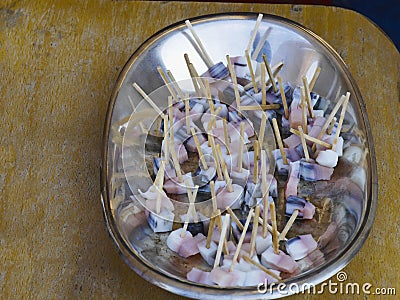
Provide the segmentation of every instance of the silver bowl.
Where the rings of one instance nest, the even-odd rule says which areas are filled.
[[[133,111],[132,104],[138,105],[143,98],[131,87],[135,81],[148,93],[163,87],[163,82],[157,72],[157,66],[171,70],[177,81],[189,78],[183,54],[187,52],[200,74],[207,71],[207,67],[200,57],[190,38],[190,34],[183,21],[170,26],[155,34],[139,47],[126,64],[119,77],[110,100],[105,126],[101,173],[101,199],[107,228],[120,254],[126,263],[143,278],[160,287],[174,293],[193,298],[210,299],[216,296],[225,298],[246,299],[277,298],[293,293],[293,289],[289,289],[291,284],[297,284],[300,290],[307,285],[312,286],[324,281],[346,266],[361,248],[367,237],[374,219],[377,200],[377,174],[374,147],[364,101],[356,84],[344,62],[331,46],[312,32],[298,24],[286,19],[265,14],[258,32],[264,32],[269,26],[271,30],[268,37],[271,66],[283,60],[284,66],[280,74],[284,80],[294,85],[301,85],[301,76],[311,73],[318,65],[323,69],[313,91],[335,103],[339,96],[348,91],[352,94],[346,116],[349,132],[355,136],[352,142],[362,155],[344,158],[336,169],[332,182],[314,186],[304,186],[305,190],[312,188],[315,199],[329,198],[332,202],[329,223],[319,227],[310,225],[316,238],[320,237],[320,246],[324,255],[303,269],[301,273],[284,281],[285,286],[279,290],[275,287],[262,295],[256,287],[234,288],[225,288],[196,284],[186,280],[186,273],[194,266],[201,264],[200,259],[183,259],[173,254],[165,245],[166,234],[154,234],[145,223],[126,224],[127,213],[135,214],[135,208],[131,203],[132,187],[122,161],[122,144],[123,134],[115,128],[128,120]],[[225,62],[225,55],[236,56],[243,55],[257,15],[250,13],[204,15],[190,20],[214,62]]]

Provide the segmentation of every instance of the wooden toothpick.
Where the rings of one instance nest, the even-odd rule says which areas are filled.
[[[169,140],[173,142],[174,144],[174,131],[173,124],[174,119],[173,110],[172,100],[172,96],[169,96],[168,99],[168,110],[169,128]]]
[[[221,231],[219,242],[213,268],[215,268],[219,266],[221,256],[224,243],[227,230],[228,226],[230,223],[230,217],[229,215],[225,215],[225,219],[224,219]]]
[[[307,79],[304,75],[302,78],[304,88],[305,98],[307,102],[307,104],[309,115],[312,118],[314,118],[313,107],[311,99],[309,84],[308,85]]]
[[[350,96],[349,92],[346,96],[343,95],[338,101],[332,110],[330,114],[326,120],[324,125],[323,125],[321,130],[317,138],[318,140],[322,140],[321,139],[325,133],[330,123],[340,107],[343,103],[347,97],[348,94],[349,98]],[[313,151],[317,150],[316,149],[316,144],[314,144],[312,148]]]
[[[265,150],[261,150],[261,189],[263,194],[268,194],[267,176],[266,159],[266,152]]]
[[[218,180],[223,180],[223,178],[220,163],[218,157],[218,151],[217,153],[215,142],[211,131],[210,133],[209,131],[208,136],[209,142],[211,146],[213,155],[215,161],[216,169]]]
[[[254,178],[253,182],[256,184],[257,184],[259,175],[258,169],[258,165],[260,149],[259,141],[257,140],[255,140],[254,143],[254,167],[253,172]]]
[[[279,72],[282,68],[283,66],[283,62],[280,62],[275,65],[271,67],[273,73],[274,78]],[[254,83],[250,82],[244,86],[244,88],[246,91],[252,88]],[[256,77],[256,82],[260,81],[261,80],[261,76],[260,75]],[[266,83],[267,86],[270,82],[269,78]]]
[[[300,132],[300,136],[303,149],[306,161],[309,162],[310,160],[310,158],[306,142],[304,135],[304,134],[303,130],[301,126],[298,126],[298,131]]]
[[[253,208],[250,210],[248,215],[242,232],[234,254],[231,265],[229,269],[229,271],[230,273],[233,269],[239,255],[240,251],[242,245],[250,223],[251,219],[253,215]]]
[[[186,216],[183,228],[182,227],[181,235],[179,236],[183,237],[187,234],[186,233],[190,220],[190,216],[192,213],[192,215],[196,224],[197,213],[196,215],[195,206],[195,200],[199,186],[197,184],[194,188],[194,191],[192,195],[191,188],[188,184],[188,182],[185,182],[187,190],[189,201],[189,207]]]
[[[169,133],[168,128],[169,123],[168,119],[168,115],[164,115],[163,119],[164,135],[164,144],[163,142],[164,150],[164,159],[166,163],[169,163],[169,154],[168,131]]]
[[[270,270],[266,268],[266,267],[255,261],[249,257],[245,255],[243,255],[242,258],[247,262],[257,267],[263,271],[267,274],[274,278],[278,280],[281,280],[282,278]]]
[[[170,93],[173,98],[177,101],[178,101],[178,98],[176,93],[173,88],[171,83],[168,79],[163,69],[159,66],[158,65],[157,69],[163,81]]]
[[[285,239],[286,235],[292,226],[295,221],[297,217],[299,212],[298,210],[294,210],[294,211],[284,228],[280,234],[278,240],[280,241]]]
[[[263,14],[259,14],[256,21],[255,26],[253,30],[247,46],[246,49],[246,50],[250,52],[252,48],[256,35],[262,19],[263,18]]]
[[[139,93],[150,105],[157,113],[159,115],[163,116],[163,113],[159,108],[153,101],[143,90],[136,82],[132,84],[134,85],[133,86]]]
[[[170,139],[169,144],[170,152],[173,162],[174,167],[178,178],[178,181],[181,182],[183,181],[182,171],[181,170],[178,158],[176,152],[175,146],[173,142]]]
[[[288,120],[289,118],[289,111],[286,98],[285,92],[283,86],[282,80],[280,76],[277,77],[277,78],[279,86],[281,97],[284,109],[285,118]]]
[[[334,127],[337,120],[337,119],[338,118],[334,117],[331,122],[328,129],[327,130],[327,134],[329,134],[329,136],[332,132]]]
[[[206,89],[202,79],[199,75],[197,71],[192,63],[190,63],[189,66],[193,75],[194,75],[195,79],[198,83],[199,86],[202,93],[202,94],[200,92],[200,98],[203,95],[206,96]]]
[[[237,108],[239,108],[240,104],[240,95],[238,87],[236,74],[231,62],[229,55],[226,55],[226,58],[229,71],[231,75],[232,83],[233,83],[235,96],[236,104]]]
[[[312,91],[316,82],[321,71],[321,68],[320,67],[316,67],[318,68],[316,69],[312,78],[309,84],[310,91]]]
[[[240,125],[240,141],[238,157],[238,172],[242,172],[243,157],[244,143],[244,122],[241,122]]]
[[[349,100],[350,96],[350,95],[349,91],[346,95],[345,100],[343,104],[342,110],[339,119],[338,126],[336,130],[336,132],[333,143],[332,148],[334,151],[336,148],[336,147],[340,133],[343,123],[345,115]]]
[[[191,206],[191,211],[193,218],[194,223],[198,223],[199,221],[197,213],[195,207],[195,203],[199,187],[198,185],[195,185],[193,192],[189,191],[192,189],[187,190],[191,193],[189,194],[188,195]]]
[[[265,54],[263,54],[262,57],[266,67],[268,75],[270,79],[273,89],[274,92],[276,93],[278,91],[274,77],[270,67],[269,64],[268,60]]]
[[[178,83],[175,79],[171,71],[169,70],[166,71],[168,76],[171,80],[171,82],[176,90],[177,90],[178,94],[180,98],[180,99],[184,99],[184,96],[182,91]]]
[[[185,97],[183,100],[184,101],[185,109],[185,120],[186,128],[186,132],[189,136],[190,132],[190,110],[189,99]]]
[[[241,111],[258,110],[275,110],[280,108],[280,105],[278,104],[263,104],[259,105],[252,105],[240,106],[239,109]]]
[[[218,115],[222,109],[222,106],[219,106],[217,109],[213,110],[209,109],[211,110],[211,117],[209,122],[207,126],[207,131],[210,131],[214,126],[215,128],[216,122],[216,115]]]
[[[256,60],[260,52],[266,41],[268,36],[272,29],[271,27],[268,27],[264,32],[263,36],[260,39],[256,47],[255,48],[251,57],[254,60]]]
[[[217,209],[212,213],[211,217],[208,231],[207,236],[206,244],[206,248],[209,249],[211,244],[213,231],[214,231],[214,228],[217,223],[217,220],[219,220],[221,212]],[[218,225],[216,226],[220,226],[222,225]],[[220,229],[222,228],[220,227],[219,227]]]
[[[260,208],[258,204],[255,208],[252,232],[250,243],[250,251],[249,256],[252,257],[253,257],[255,249],[256,243],[256,237],[258,233],[258,226],[259,222]]]
[[[156,136],[160,136],[161,134],[161,130],[160,132],[161,125],[163,118],[164,115],[161,115],[161,117],[159,116],[157,116],[156,121],[155,119],[154,126],[155,128],[154,133]]]
[[[185,53],[184,56],[187,67],[192,81],[192,83],[195,89],[197,97],[201,97],[201,92],[198,81],[197,82],[196,76],[193,72],[193,68],[190,66],[192,65],[190,61],[189,57],[187,53]]]
[[[282,141],[279,129],[277,122],[275,118],[272,119],[272,120],[274,132],[275,134],[276,140],[278,144],[283,161],[283,163],[287,165],[288,163],[288,162]]]
[[[259,133],[258,138],[260,149],[264,148],[263,147],[263,143],[265,131],[266,126],[267,116],[265,112],[262,112],[262,116],[261,120],[260,129]]]
[[[160,169],[159,170],[157,174],[158,184],[158,192],[156,202],[156,213],[159,214],[160,214],[161,210],[161,204],[163,188],[164,181],[165,165],[165,161],[161,161]]]
[[[273,231],[272,234],[273,246],[274,252],[275,254],[279,254],[279,246],[277,226],[276,216],[275,205],[275,204],[272,200],[269,205],[271,215],[272,231]]]
[[[226,118],[223,118],[223,122],[224,138],[226,150],[226,154],[229,155],[230,153],[230,139],[228,133],[227,127],[227,123]]]
[[[305,99],[305,94],[304,87],[300,87],[301,100],[302,116],[302,121],[303,131],[306,133],[308,133],[308,129],[307,110],[307,103]]]
[[[214,213],[217,209],[217,202],[215,188],[215,184],[213,180],[211,180],[210,183],[211,196],[213,211]]]
[[[217,144],[216,147],[217,152],[219,161],[220,161],[222,169],[227,186],[227,188],[229,192],[233,192],[234,191],[233,188],[227,167],[223,157],[221,149],[219,144]]]
[[[303,135],[305,139],[317,144],[318,144],[326,148],[331,149],[332,147],[332,145],[323,141],[308,135],[303,132]],[[297,136],[301,137],[301,133],[299,131],[292,128],[291,127],[290,132],[296,134]]]
[[[262,101],[262,105],[266,105],[266,71],[266,67],[265,62],[263,62],[259,65],[261,65],[261,87]]]
[[[199,157],[204,169],[207,170],[208,170],[208,166],[201,148],[201,146],[198,139],[195,131],[194,128],[190,128],[192,136],[194,140],[196,147],[197,148]]]
[[[205,80],[206,95],[208,103],[209,103],[210,110],[214,110],[215,108],[214,109],[214,104],[212,98],[211,91],[210,87],[209,80]]]
[[[207,237],[206,242],[206,248],[209,249],[211,245],[213,230],[214,232],[215,220],[216,216],[212,216],[210,220],[209,226],[208,229]]]
[[[188,29],[189,29],[197,43],[202,53],[201,56],[203,60],[206,64],[208,68],[211,68],[214,64],[212,60],[206,50],[199,37],[193,28],[193,27],[189,20],[186,20],[185,23]]]
[[[237,226],[239,230],[243,231],[243,225],[237,217],[236,215],[228,205],[226,208],[226,210],[231,217],[233,221],[234,221]]]
[[[265,220],[263,223],[262,232],[263,238],[266,238],[267,231],[268,209],[268,198],[269,194],[267,182],[266,177],[267,173],[266,168],[266,155],[265,150],[261,150],[261,185],[263,200],[263,220]]]
[[[247,63],[249,69],[250,75],[251,76],[254,90],[255,93],[258,93],[258,89],[256,80],[251,60],[250,55],[248,50],[245,50],[245,55]]]

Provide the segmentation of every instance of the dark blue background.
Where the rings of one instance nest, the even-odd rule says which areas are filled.
[[[400,47],[400,0],[380,0],[376,1],[364,0],[332,0],[331,3],[332,5],[351,9],[360,13],[372,20],[376,24],[387,34],[396,46],[399,51]]]

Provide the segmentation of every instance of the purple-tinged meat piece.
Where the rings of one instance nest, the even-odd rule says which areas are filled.
[[[198,246],[200,254],[205,261],[206,261],[208,265],[213,266],[214,264],[216,254],[218,246],[217,246],[216,242],[212,241],[211,240],[210,247],[208,248],[206,247],[206,243],[207,243],[206,239],[198,243]]]
[[[244,188],[241,186],[236,184],[232,184],[233,190],[233,192],[229,192],[228,189],[223,189],[216,195],[217,201],[217,205],[219,209],[223,210],[228,206],[232,208],[230,209],[239,209],[244,199]]]
[[[219,79],[221,79],[225,78],[229,75],[229,71],[225,65],[221,62],[218,62],[218,63],[211,67],[208,71],[212,78]]]
[[[319,165],[332,168],[336,167],[336,166],[338,162],[338,156],[337,152],[329,149],[328,150],[320,151],[317,156],[316,161]]]
[[[292,195],[298,196],[297,195],[297,189],[300,179],[300,161],[295,161],[297,162],[293,162],[289,163],[289,178],[286,184],[285,195],[286,199],[287,198]]]
[[[187,242],[193,238],[191,233],[186,231],[185,235],[182,238],[181,236],[182,230],[184,229],[180,228],[179,229],[172,231],[169,235],[166,241],[168,248],[177,253],[179,252],[179,250],[183,243]]]
[[[295,134],[291,134],[290,136],[284,139],[283,138],[283,143],[289,148],[294,148],[300,144],[301,144],[301,138]]]
[[[187,279],[193,282],[210,285],[214,285],[214,283],[209,279],[210,273],[210,272],[203,271],[199,269],[195,268],[194,268],[189,272],[187,274]]]
[[[265,266],[269,268],[271,268],[284,272],[292,273],[296,271],[298,267],[297,263],[291,257],[280,250],[278,254],[275,254],[272,246],[266,250],[262,253],[261,258],[261,263]]]
[[[150,211],[146,211],[147,220],[150,227],[155,233],[164,232],[170,232],[172,229],[173,225],[174,213],[165,209],[164,209],[162,210],[161,210],[160,214],[156,214]]]
[[[252,270],[247,272],[246,280],[245,282],[245,286],[257,286],[261,283],[268,285],[269,284],[273,283],[278,282],[278,280],[270,275],[261,270]],[[275,270],[269,270],[274,273],[278,276],[280,275],[280,272]]]
[[[285,212],[287,216],[291,216],[295,210],[299,210],[298,218],[305,219],[312,219],[314,215],[315,211],[315,206],[310,202],[300,197],[294,196],[295,195],[290,195],[286,200],[286,210]]]
[[[229,271],[229,268],[225,267],[217,267],[212,270],[210,274],[209,279],[218,285],[227,287],[232,286],[241,286],[244,284],[246,277],[246,273],[238,270]]]
[[[190,117],[192,122],[194,122],[200,119],[204,111],[204,106],[202,104],[198,103],[194,103],[193,107],[190,108]]]
[[[300,175],[304,180],[308,181],[329,180],[330,180],[334,170],[335,169],[323,166],[322,166],[312,162],[306,162],[305,160],[301,160],[300,163]]]
[[[317,243],[314,239],[311,234],[306,234],[308,235],[303,235],[297,236],[288,240],[287,243],[286,249],[289,255],[295,260],[299,260],[305,257],[317,248]]]
[[[321,131],[326,121],[327,120],[323,117],[317,117],[314,122],[313,125],[309,131],[308,135],[312,137],[317,138]],[[309,144],[312,144],[312,142],[307,140],[308,145]]]
[[[199,253],[198,243],[202,242],[202,241],[206,240],[206,237],[202,234],[200,233],[195,236],[194,236],[190,239],[184,241],[181,245],[179,249],[178,254],[182,257],[186,258],[195,255]]]
[[[185,144],[187,151],[194,152],[198,152],[197,147],[194,140],[193,136],[190,136],[187,140],[186,138]],[[206,139],[202,133],[198,132],[196,134],[197,139],[198,137],[199,143],[200,145],[207,141],[206,140]]]

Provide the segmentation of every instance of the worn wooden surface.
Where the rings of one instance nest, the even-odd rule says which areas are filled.
[[[364,96],[376,146],[379,178],[379,202],[374,227],[362,250],[344,270],[348,275],[348,282],[370,283],[375,287],[395,287],[400,294],[398,267],[400,263],[398,214],[400,199],[400,147],[399,54],[383,33],[364,17],[353,12],[334,8],[305,6],[165,2],[83,1],[3,1],[0,5],[0,114],[2,119],[0,123],[1,142],[0,149],[0,298],[81,298],[178,299],[182,298],[155,287],[143,280],[127,267],[119,256],[104,226],[100,202],[99,172],[103,125],[110,94],[121,68],[135,49],[147,38],[170,23],[203,14],[234,11],[248,11],[277,14],[299,22],[314,31],[334,47],[346,61]],[[326,292],[324,298],[334,299],[338,296]],[[299,298],[318,298],[306,295]]]

